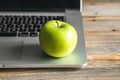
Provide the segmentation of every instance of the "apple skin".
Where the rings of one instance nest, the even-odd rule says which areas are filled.
[[[49,21],[42,26],[44,27],[40,30],[39,37],[40,45],[44,52],[48,55],[54,57],[59,57],[57,58],[61,57],[64,57],[70,54],[75,49],[77,42],[77,33],[75,29],[72,25],[68,24],[68,23],[57,20],[52,20],[50,21]]]

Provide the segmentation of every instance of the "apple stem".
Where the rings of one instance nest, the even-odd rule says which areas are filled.
[[[56,21],[57,25],[57,27],[60,27],[59,23],[57,22],[59,21]]]

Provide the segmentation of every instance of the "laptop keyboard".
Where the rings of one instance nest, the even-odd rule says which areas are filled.
[[[50,20],[58,20],[65,21],[65,17],[63,16],[11,16],[5,15],[7,16],[0,16],[0,37],[9,37],[7,36],[12,37],[16,37],[14,36],[23,37],[34,37],[38,36],[39,32],[42,27],[44,23]]]

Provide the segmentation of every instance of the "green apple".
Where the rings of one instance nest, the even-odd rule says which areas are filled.
[[[53,20],[49,21],[43,25],[43,27],[40,31],[39,35],[40,45],[44,52],[50,56],[55,57],[63,57],[68,55],[75,49],[77,42],[77,33],[75,29],[72,25],[68,24],[68,23],[57,20]]]

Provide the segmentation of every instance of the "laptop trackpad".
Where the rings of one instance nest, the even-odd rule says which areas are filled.
[[[23,42],[21,41],[0,41],[0,60],[20,60],[21,59],[22,49]]]

